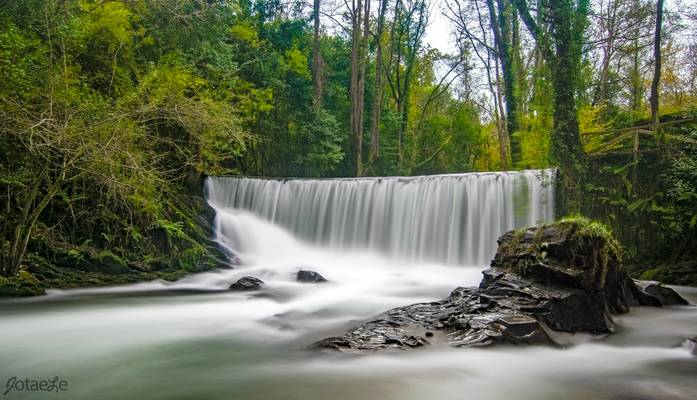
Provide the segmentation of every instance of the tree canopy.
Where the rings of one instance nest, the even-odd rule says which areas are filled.
[[[558,0],[537,3],[526,0],[410,0],[289,2],[280,0],[20,0],[7,0],[0,10],[0,197],[3,209],[2,264],[5,275],[16,272],[36,230],[49,230],[68,242],[81,243],[98,235],[102,244],[145,252],[147,232],[161,228],[173,233],[182,216],[166,199],[183,188],[200,186],[200,174],[237,174],[277,177],[320,177],[424,174],[559,166],[572,187],[581,188],[591,158],[624,151],[636,166],[643,151],[659,151],[673,182],[683,182],[691,154],[689,137],[660,127],[665,119],[681,114],[689,123],[697,100],[696,23],[695,10],[682,12],[645,0]],[[452,26],[452,36],[441,38],[453,51],[435,48],[425,40],[435,12]],[[684,186],[675,187],[665,195],[683,205]],[[642,129],[656,134],[658,146],[641,142]]]

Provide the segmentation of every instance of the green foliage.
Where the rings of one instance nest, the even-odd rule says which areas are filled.
[[[684,156],[673,161],[669,170],[668,180],[669,186],[668,194],[670,198],[675,206],[675,218],[679,220],[686,221],[687,230],[694,230],[697,226],[697,156],[697,151],[691,155]]]
[[[77,243],[93,240],[95,245],[128,249],[135,254],[153,249],[153,239],[143,235],[154,222],[166,221],[176,227],[173,235],[180,240],[191,228],[181,226],[181,218],[163,198],[182,190],[179,184],[202,172],[219,174],[233,172],[232,160],[240,157],[254,137],[244,125],[249,111],[243,108],[257,106],[260,98],[254,88],[233,95],[229,89],[244,86],[222,70],[234,66],[232,47],[224,47],[228,54],[208,54],[208,42],[219,38],[201,35],[210,27],[210,34],[227,34],[233,17],[228,5],[205,6],[193,10],[182,3],[73,1],[35,0],[29,8],[13,3],[0,13],[0,70],[4,79],[0,83],[0,174],[3,245],[0,249],[0,272],[11,275],[19,269],[26,249],[39,226],[54,226],[52,234]],[[113,255],[106,262],[125,269],[124,261]],[[173,12],[187,21],[185,30],[172,17]]]
[[[10,260],[10,254],[27,239],[29,253],[61,243],[81,243],[69,256],[77,262],[86,257],[84,248],[108,249],[131,269],[134,259],[160,259],[164,251],[182,256],[182,268],[193,271],[205,258],[206,248],[194,245],[207,239],[190,215],[202,210],[181,200],[183,191],[200,185],[200,174],[327,177],[352,175],[349,92],[351,43],[347,35],[324,32],[320,35],[322,100],[313,100],[312,63],[313,35],[306,10],[274,0],[189,2],[179,1],[26,0],[6,2],[0,10],[0,139],[0,265],[3,273],[20,271],[21,260]],[[390,39],[388,30],[368,44],[363,152],[368,150],[376,85],[374,50],[379,39],[383,46],[379,155],[366,165],[368,175],[449,173],[503,168],[496,123],[487,99],[478,98],[468,63],[421,44],[423,1],[411,12],[401,3],[387,15],[386,26],[393,25],[399,37]],[[565,51],[556,56],[528,53],[520,43],[514,73],[520,113],[516,138],[521,145],[522,160],[516,167],[541,168],[576,157],[573,139],[577,129],[586,132],[631,125],[646,110],[628,109],[617,82],[597,104],[579,82],[593,82],[593,65],[581,55],[588,2],[582,1],[555,6],[539,23],[560,29],[544,29],[535,51],[558,42]],[[685,249],[694,248],[697,224],[695,151],[678,151],[649,178],[636,178],[636,171],[652,167],[622,160],[598,167],[583,188],[589,200],[583,204],[585,214],[603,217],[623,241],[634,243],[681,242]],[[439,81],[440,73],[455,63],[459,79]],[[697,140],[693,132],[667,131],[667,137]],[[584,135],[586,150],[601,144],[602,136]],[[640,181],[659,182],[654,188]],[[528,58],[531,65],[526,69],[522,60]]]
[[[307,156],[296,159],[296,163],[304,166],[304,176],[315,176],[319,177],[331,175],[340,164],[344,157],[342,145],[344,144],[344,136],[341,131],[340,125],[333,116],[324,110],[318,110],[314,115],[314,120],[307,123],[302,124],[300,133],[308,147]]]
[[[550,159],[550,138],[553,126],[553,104],[550,100],[553,95],[553,91],[549,69],[545,64],[541,64],[532,70],[531,84],[534,90],[528,106],[530,111],[521,116],[521,131],[516,134],[520,136],[520,141],[522,149],[522,168],[545,168],[553,165]]]
[[[178,221],[174,222],[167,220],[157,220],[155,223],[156,227],[158,227],[164,230],[169,238],[183,239],[187,237],[183,229],[182,229],[184,225],[182,221]]]
[[[589,240],[599,240],[607,242],[611,242],[615,240],[611,230],[608,226],[599,221],[589,219],[578,214],[561,218],[558,222],[560,225],[566,229],[572,230],[580,237],[586,238]]]
[[[180,253],[177,259],[181,268],[186,271],[191,272],[197,272],[202,271],[201,264],[205,259],[206,252],[205,248],[195,243],[193,246],[187,249]]]
[[[645,265],[649,262],[675,262],[694,255],[694,250],[697,246],[697,175],[697,152],[691,142],[684,141],[695,137],[695,128],[692,123],[679,127],[667,127],[666,135],[683,140],[672,149],[672,158],[658,159],[649,155],[642,157],[637,162],[628,160],[629,157],[601,158],[593,162],[592,168],[597,172],[589,177],[584,187],[583,213],[602,220],[613,228],[628,253],[629,261]]]
[[[574,215],[563,218],[558,221],[559,226],[571,235],[570,240],[576,247],[572,250],[572,254],[580,253],[580,250],[588,247],[596,249],[600,249],[600,253],[596,255],[596,259],[591,261],[604,270],[611,259],[621,263],[623,256],[623,251],[622,247],[613,234],[610,228],[600,221],[589,219],[580,215]]]
[[[8,296],[12,297],[33,296],[44,294],[44,290],[40,286],[40,282],[34,275],[22,269],[16,276],[4,277],[0,276],[0,297]]]

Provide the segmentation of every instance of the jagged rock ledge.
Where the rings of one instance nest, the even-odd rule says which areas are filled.
[[[602,224],[575,217],[551,225],[508,232],[499,238],[497,253],[479,287],[457,288],[444,300],[395,308],[377,316],[339,337],[329,337],[310,345],[312,349],[367,352],[388,349],[408,349],[436,343],[444,343],[459,347],[486,346],[497,344],[531,344],[560,345],[554,332],[602,334],[612,333],[614,327],[612,315],[629,312],[631,306],[641,305],[656,306],[688,303],[671,289],[655,282],[635,282],[626,273],[621,263],[621,247]]]

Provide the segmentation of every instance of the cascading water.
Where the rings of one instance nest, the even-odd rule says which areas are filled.
[[[363,249],[382,253],[397,258],[460,265],[486,265],[494,253],[498,236],[509,230],[551,221],[554,216],[553,170],[529,170],[518,172],[482,173],[425,176],[342,179],[300,179],[278,180],[226,177],[212,177],[207,180],[206,187],[209,202],[218,212],[216,227],[219,242],[235,252],[248,252],[254,245],[255,220],[241,218],[240,214],[249,213],[286,230],[303,241],[333,249]]]
[[[694,357],[688,348],[675,348],[677,338],[695,336],[697,307],[667,307],[661,310],[640,309],[616,319],[621,331],[602,342],[587,342],[578,334],[579,345],[562,350],[544,346],[455,349],[434,342],[428,350],[341,357],[306,351],[308,343],[341,333],[393,307],[444,299],[457,286],[476,286],[481,280],[481,272],[494,252],[497,236],[507,230],[553,219],[552,170],[417,177],[319,180],[267,180],[240,178],[210,178],[206,183],[210,204],[216,208],[217,240],[243,259],[241,266],[191,275],[176,282],[155,281],[117,287],[59,291],[43,298],[0,302],[0,343],[13,343],[0,348],[0,376],[32,379],[57,376],[70,381],[66,398],[118,400],[128,398],[155,400],[175,398],[286,400],[423,399],[460,400],[466,392],[481,400],[517,399],[528,400],[641,398],[687,400],[697,399]],[[263,279],[264,287],[257,291],[228,291],[230,284],[245,276]],[[298,269],[313,269],[329,280],[324,284],[297,282]],[[39,392],[14,392],[8,398],[42,398]],[[697,298],[697,289],[690,289],[693,301]],[[470,263],[480,268],[462,268]]]

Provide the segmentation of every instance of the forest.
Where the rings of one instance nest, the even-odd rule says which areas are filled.
[[[221,256],[210,243],[201,184],[204,176],[235,175],[270,177],[356,177],[558,168],[561,178],[561,204],[567,213],[582,213],[607,222],[625,245],[628,259],[637,261],[636,274],[680,283],[697,283],[697,265],[687,263],[697,247],[697,10],[694,4],[660,0],[315,0],[311,3],[277,0],[2,0],[0,8],[0,220],[0,263],[3,282],[22,291],[39,281],[58,286],[101,284],[105,279],[138,280],[148,277],[176,278],[183,274],[217,267]],[[426,39],[433,21],[447,25],[448,36],[438,37],[439,49]],[[80,275],[71,275],[63,265],[82,265]]]

